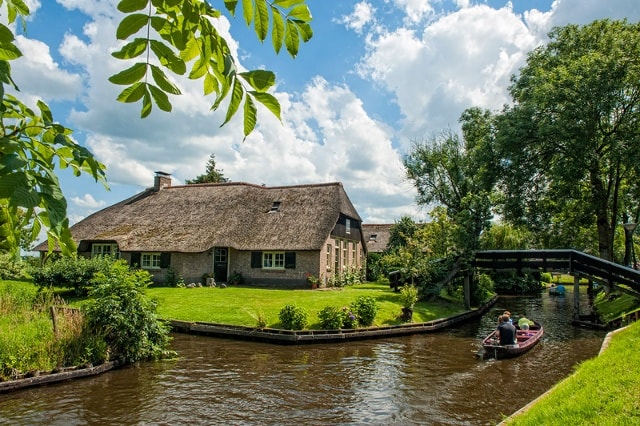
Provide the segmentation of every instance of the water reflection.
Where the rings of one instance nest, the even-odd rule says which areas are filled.
[[[438,333],[364,342],[308,346],[282,346],[182,335],[175,335],[173,345],[182,358],[173,361],[144,364],[84,380],[0,395],[0,423],[71,425],[100,424],[240,424],[255,425],[286,424],[307,425],[330,424],[424,424],[471,425],[493,424],[532,400],[571,372],[575,364],[597,354],[603,337],[602,333],[569,326],[573,301],[570,292],[565,300],[544,295],[536,297],[500,298],[492,310],[480,320]],[[527,354],[511,360],[478,361],[474,356],[482,338],[494,327],[497,315],[506,309],[543,322],[546,331],[543,341]]]

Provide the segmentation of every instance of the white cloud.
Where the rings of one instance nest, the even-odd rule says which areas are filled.
[[[355,5],[352,13],[343,17],[338,22],[345,24],[346,28],[352,29],[358,34],[362,33],[364,27],[372,22],[374,17],[375,9],[371,4],[363,0]]]
[[[21,99],[33,105],[35,99],[42,99],[48,102],[55,100],[75,100],[82,92],[82,80],[79,75],[66,71],[52,59],[48,45],[40,41],[25,38],[19,34],[16,38],[16,46],[24,53],[22,57],[12,62],[12,74],[16,83],[21,90]]]
[[[530,33],[523,21],[508,7],[497,10],[483,5],[470,7],[445,15],[425,26],[421,33],[405,28],[399,28],[369,39],[368,51],[361,63],[360,72],[363,77],[371,79],[387,88],[394,96],[405,118],[402,133],[405,142],[447,128],[457,128],[457,119],[464,109],[471,106],[498,109],[509,100],[506,90],[510,77],[522,65],[528,51],[535,47],[541,41]]]
[[[107,204],[103,201],[99,201],[95,200],[91,194],[86,193],[81,197],[72,197],[71,200],[76,206],[93,210],[96,210],[105,206]]]

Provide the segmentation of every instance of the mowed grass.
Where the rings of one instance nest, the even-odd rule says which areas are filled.
[[[527,411],[505,422],[511,426],[566,425],[640,425],[640,350],[640,323],[637,322],[613,335],[609,347],[599,356],[582,363],[573,375],[558,384]]]
[[[400,295],[389,288],[388,284],[378,282],[361,284],[342,288],[307,290],[287,290],[238,286],[230,286],[226,288],[211,288],[207,287],[191,288],[177,288],[153,287],[148,289],[148,295],[158,301],[158,315],[164,319],[207,322],[249,326],[256,326],[258,317],[265,318],[268,327],[280,328],[279,312],[286,304],[294,304],[305,309],[308,315],[308,329],[320,329],[318,314],[325,306],[347,307],[360,296],[369,296],[375,299],[379,308],[373,326],[381,326],[402,324],[399,318],[401,311]],[[443,300],[433,302],[419,301],[414,310],[413,322],[424,322],[453,315],[464,311],[463,303],[456,303]]]

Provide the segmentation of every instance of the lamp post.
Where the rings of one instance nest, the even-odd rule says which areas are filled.
[[[625,248],[624,265],[628,267],[635,266],[635,252],[633,242],[633,235],[638,223],[628,222],[623,225],[625,232]],[[631,263],[633,259],[633,264]]]

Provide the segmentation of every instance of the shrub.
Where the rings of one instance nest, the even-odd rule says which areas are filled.
[[[292,304],[288,304],[283,307],[279,313],[279,318],[284,329],[293,330],[301,330],[305,328],[307,324],[308,315],[305,309],[296,305]]]
[[[418,289],[413,285],[404,285],[400,290],[400,296],[401,302],[403,307],[413,309],[414,305],[418,300]]]
[[[0,253],[0,280],[22,280],[28,277],[27,269],[25,262],[20,260],[16,260],[15,257],[7,253]]]
[[[492,279],[489,275],[485,274],[481,274],[478,276],[477,283],[473,286],[473,290],[471,294],[471,304],[475,306],[479,305],[490,298],[494,293],[494,283]]]
[[[378,306],[375,299],[370,296],[360,296],[351,304],[351,308],[357,317],[359,325],[367,327],[372,325],[378,310]]]
[[[244,278],[241,272],[234,271],[229,277],[228,282],[231,285],[240,285],[244,284]]]
[[[86,307],[86,317],[89,328],[95,334],[104,338],[112,357],[129,363],[148,359],[157,359],[166,354],[166,348],[169,342],[169,328],[164,324],[160,322],[156,314],[156,302],[146,296],[144,290],[152,282],[150,274],[144,270],[130,270],[126,262],[121,260],[114,262],[107,271],[96,273],[90,295],[94,300]]]
[[[77,295],[86,295],[91,285],[91,280],[97,272],[108,270],[115,259],[108,256],[99,256],[94,258],[76,257],[64,257],[48,262],[43,266],[34,270],[32,274],[34,284],[42,288],[47,287],[61,287],[74,289]]]
[[[342,309],[331,306],[325,306],[318,314],[320,322],[320,327],[323,329],[341,329],[344,324],[344,315]]]

